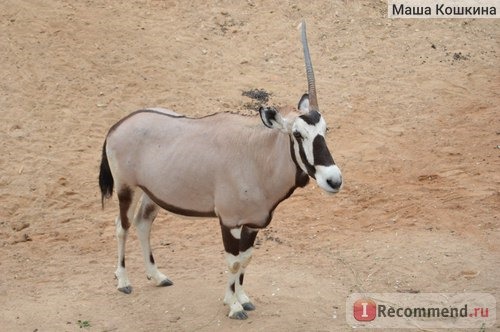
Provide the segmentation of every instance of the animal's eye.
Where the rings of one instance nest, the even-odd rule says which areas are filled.
[[[296,131],[294,131],[293,134],[296,139],[302,139],[302,136],[300,132]]]

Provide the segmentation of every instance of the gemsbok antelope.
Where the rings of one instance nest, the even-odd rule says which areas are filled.
[[[247,311],[256,309],[243,289],[244,274],[252,256],[253,245],[258,231],[268,225],[278,204],[290,196],[296,188],[305,186],[311,176],[323,190],[336,194],[342,186],[342,176],[330,153],[325,140],[326,123],[319,112],[313,70],[308,48],[305,21],[301,33],[309,92],[301,97],[297,110],[289,108],[260,107],[259,117],[227,113],[219,113],[199,118],[190,118],[166,109],[154,108],[136,111],[125,117],[111,127],[104,142],[99,178],[102,200],[111,196],[115,186],[119,202],[119,214],[116,220],[116,234],[118,245],[118,262],[115,274],[118,281],[118,290],[127,294],[133,291],[125,269],[125,245],[131,220],[136,226],[144,257],[148,279],[153,279],[157,286],[169,286],[173,283],[157,268],[150,245],[151,226],[160,207],[175,214],[190,216],[219,218],[229,275],[224,301],[229,307],[229,318],[247,319]]]

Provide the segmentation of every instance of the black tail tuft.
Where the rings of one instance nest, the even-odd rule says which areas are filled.
[[[110,169],[106,152],[106,140],[103,146],[99,177],[99,184],[101,192],[101,198],[103,208],[104,206],[104,199],[111,197],[113,192],[114,182],[111,171]]]

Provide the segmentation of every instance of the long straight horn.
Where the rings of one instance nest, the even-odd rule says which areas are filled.
[[[314,74],[313,68],[310,56],[309,51],[306,32],[306,25],[305,20],[302,21],[301,38],[303,46],[304,57],[306,69],[308,85],[308,90],[310,110],[314,110],[318,111],[319,109],[317,99]]]

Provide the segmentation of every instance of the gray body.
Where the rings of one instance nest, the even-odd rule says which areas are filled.
[[[150,109],[136,112],[121,121],[111,129],[107,138],[106,151],[114,178],[119,182],[119,186],[138,187],[144,190],[151,199],[161,207],[171,212],[189,216],[217,216],[226,227],[233,228],[247,224],[257,228],[265,227],[270,219],[270,214],[279,202],[288,197],[296,186],[296,176],[298,172],[306,176],[293,161],[291,156],[289,135],[279,130],[270,130],[264,126],[258,116],[246,116],[229,113],[221,113],[197,119],[184,117],[166,109]]]

